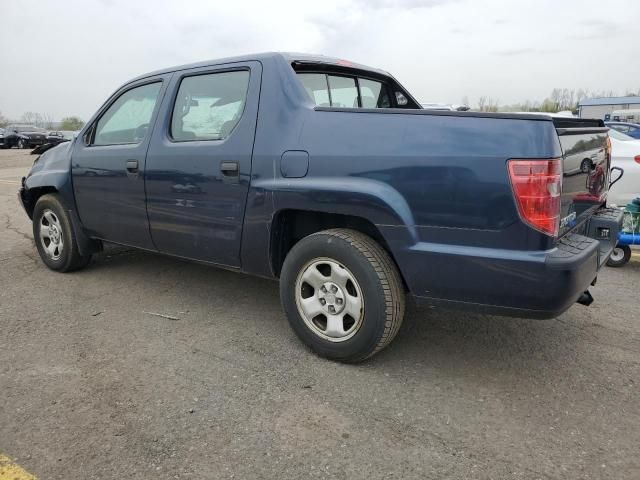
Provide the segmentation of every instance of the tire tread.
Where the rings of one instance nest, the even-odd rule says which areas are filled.
[[[85,267],[90,263],[92,256],[88,255],[84,256],[80,254],[77,246],[77,242],[69,214],[62,201],[56,193],[49,193],[40,197],[36,203],[35,212],[41,203],[53,203],[60,211],[60,215],[64,217],[64,222],[70,230],[71,245],[70,246],[70,254],[67,258],[66,263],[58,268],[51,268],[43,258],[43,261],[48,267],[60,272],[71,272]],[[34,225],[34,242],[38,242],[36,237],[35,224]],[[34,213],[34,221],[36,221]]]
[[[397,267],[387,251],[373,239],[360,231],[342,228],[335,228],[314,233],[309,236],[322,235],[329,235],[340,239],[348,243],[365,257],[376,272],[383,290],[386,308],[385,310],[386,316],[384,332],[372,350],[363,356],[343,359],[348,362],[359,362],[371,357],[386,347],[396,336],[402,324],[405,310],[405,298],[403,285]]]

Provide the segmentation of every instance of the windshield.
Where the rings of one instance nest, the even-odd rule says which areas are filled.
[[[636,140],[636,139],[630,136],[616,130],[612,128],[610,128],[608,134],[609,132],[609,136],[617,140],[624,141],[632,141]]]

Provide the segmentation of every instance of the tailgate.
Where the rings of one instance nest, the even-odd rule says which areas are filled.
[[[610,152],[607,130],[602,121],[598,120],[557,117],[553,119],[563,152],[563,178],[561,202],[560,229],[560,237],[577,225],[581,224],[595,213],[598,208],[605,202],[609,184]]]

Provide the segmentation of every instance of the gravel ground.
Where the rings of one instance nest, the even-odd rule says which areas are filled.
[[[70,275],[48,271],[36,255],[29,221],[16,200],[17,179],[26,172],[34,157],[21,150],[0,152],[0,451],[41,479],[291,478],[640,479],[640,305],[640,256],[621,269],[604,268],[593,291],[596,302],[588,308],[578,305],[554,321],[532,321],[437,310],[410,310],[398,338],[388,349],[362,365],[348,366],[323,360],[310,353],[292,334],[280,308],[277,283],[156,255],[114,247],[97,256],[88,269]],[[145,312],[159,313],[179,318],[172,320]]]

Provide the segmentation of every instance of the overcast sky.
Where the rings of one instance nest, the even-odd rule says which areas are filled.
[[[474,103],[482,94],[498,99],[501,104],[544,99],[554,87],[624,92],[640,90],[640,55],[639,50],[640,0],[423,0],[393,0],[251,1],[72,0],[64,1],[0,0],[0,113],[17,120],[26,110],[50,115],[56,119],[73,114],[87,120],[112,91],[133,76],[167,66],[239,54],[274,50],[319,53],[356,61],[390,71],[422,102],[460,103],[465,95]]]

